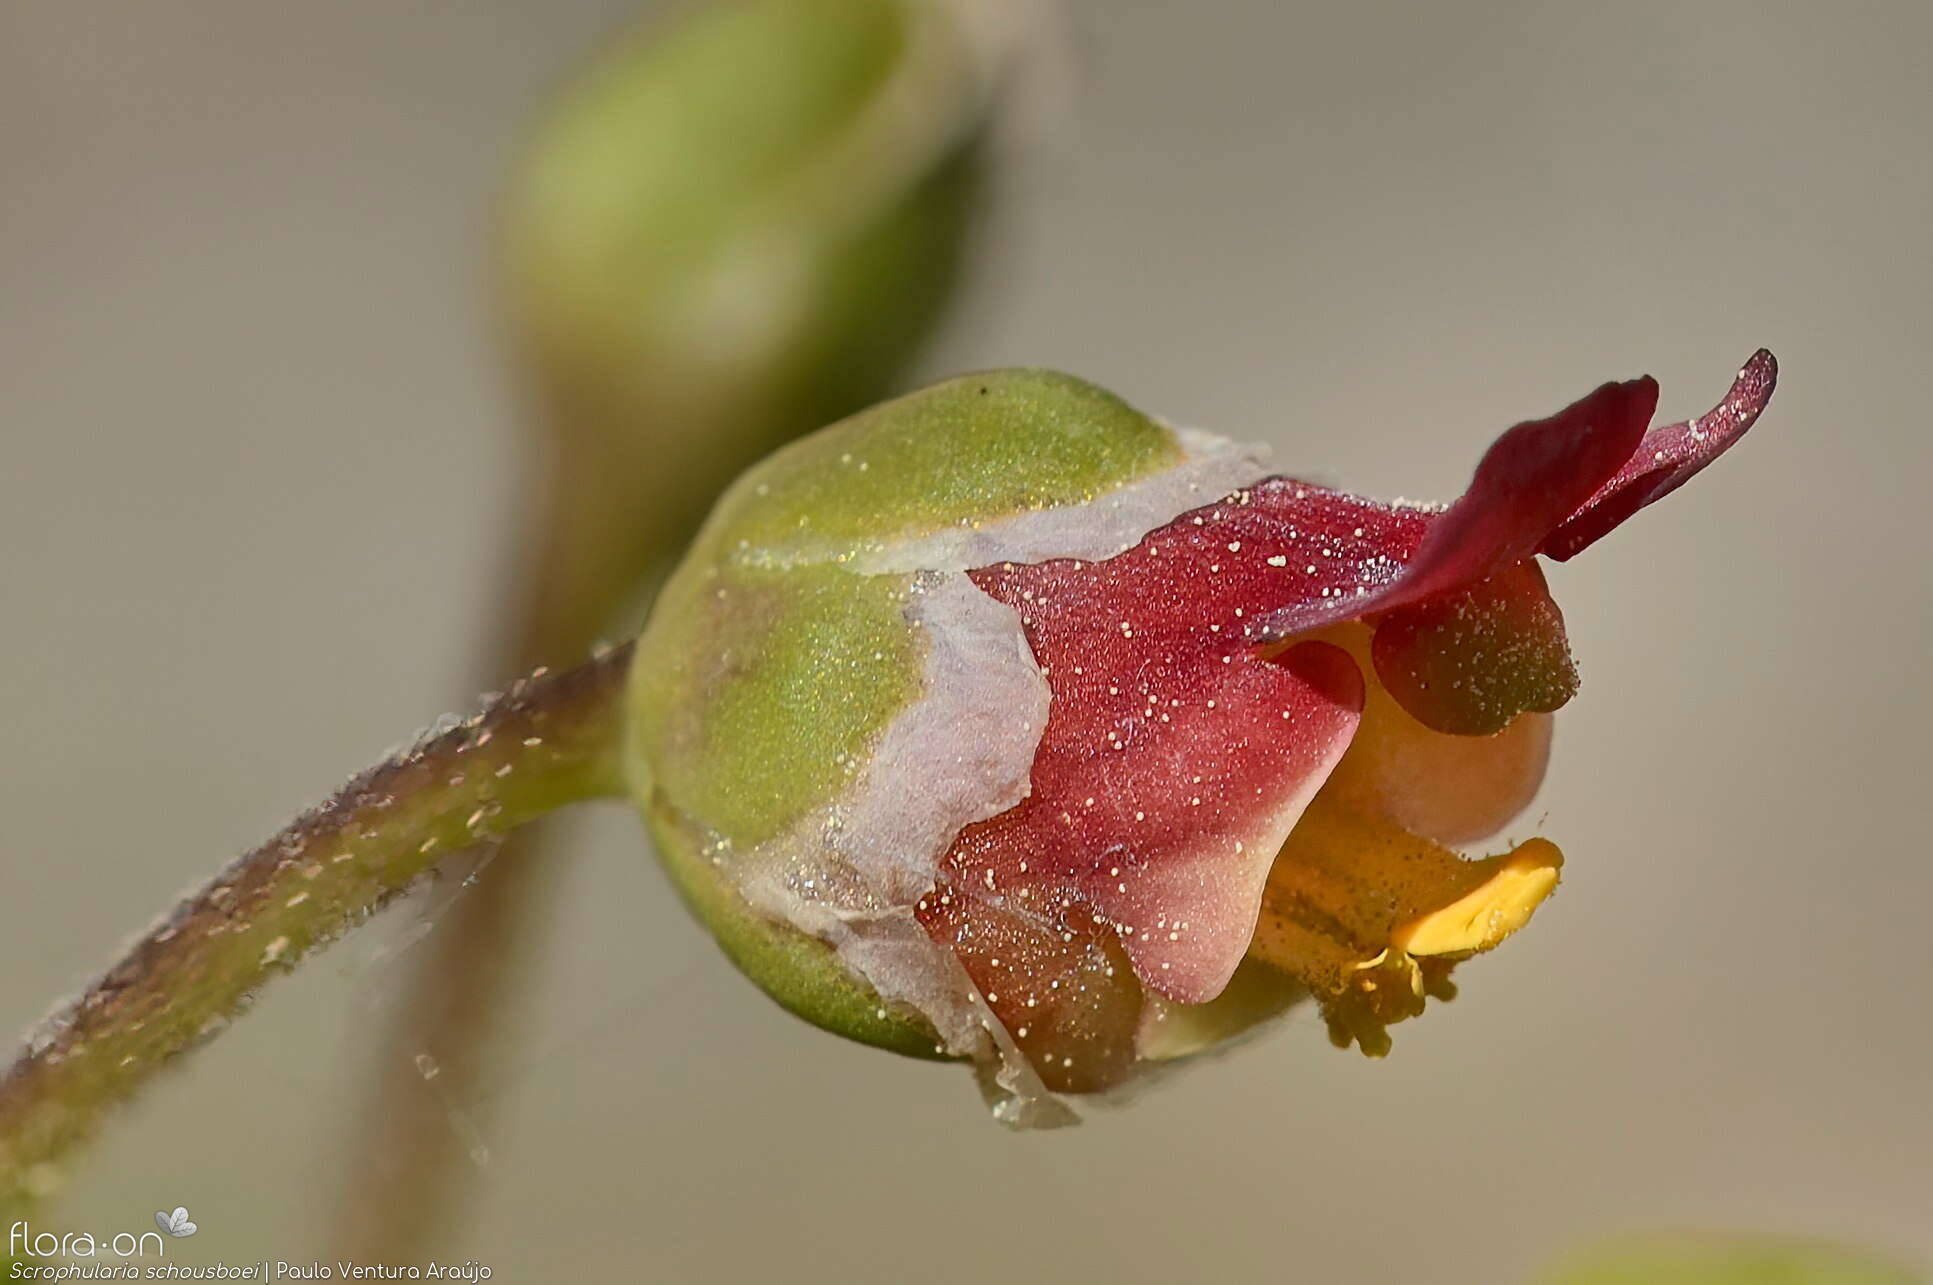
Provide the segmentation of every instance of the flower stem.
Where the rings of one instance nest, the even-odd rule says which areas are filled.
[[[165,1063],[225,1027],[263,983],[354,926],[448,857],[574,802],[621,793],[622,693],[631,649],[626,645],[567,672],[520,680],[461,725],[432,733],[359,776],[265,843],[231,864],[149,930],[107,972],[30,1034],[22,1054],[0,1080],[0,1216],[10,1216],[57,1182],[61,1160],[93,1131],[106,1109],[134,1095]]]
[[[411,1262],[428,1256],[470,1193],[476,1166],[443,1112],[429,1108],[416,1057],[432,1056],[438,1068],[438,1097],[462,1104],[472,1130],[488,1133],[493,1113],[484,1082],[504,1036],[529,1017],[521,1008],[532,969],[541,963],[557,930],[572,853],[556,842],[555,827],[538,824],[516,834],[496,856],[487,875],[450,909],[401,975],[398,1001],[381,1035],[359,1107],[349,1124],[352,1183],[344,1189],[331,1243],[350,1257]],[[563,450],[533,505],[534,556],[491,636],[510,645],[488,662],[500,672],[521,670],[583,652],[614,621],[674,536],[659,527],[669,506],[651,495],[653,473],[646,463]]]

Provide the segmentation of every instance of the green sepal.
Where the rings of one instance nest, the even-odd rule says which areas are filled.
[[[730,882],[703,854],[703,842],[668,808],[659,805],[642,808],[662,862],[683,900],[735,966],[780,1006],[809,1023],[860,1043],[925,1060],[951,1060],[935,1031],[921,1015],[902,1005],[889,1004],[841,962],[830,946],[803,932],[753,911]]]

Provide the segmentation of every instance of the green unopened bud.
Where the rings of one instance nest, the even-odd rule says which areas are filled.
[[[979,7],[934,0],[730,0],[621,42],[570,87],[534,135],[505,200],[501,240],[511,323],[543,411],[557,436],[559,503],[590,529],[572,546],[597,568],[552,568],[582,581],[536,612],[553,618],[624,591],[609,582],[638,575],[638,564],[676,551],[724,484],[775,445],[883,396],[935,318],[954,278],[970,213],[992,82],[1006,38]]]

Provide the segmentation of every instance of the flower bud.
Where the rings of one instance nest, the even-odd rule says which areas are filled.
[[[1773,366],[1761,353],[1719,409],[1697,421],[1647,431],[1657,392],[1649,379],[1605,386],[1552,418],[1513,427],[1486,453],[1466,494],[1450,507],[1384,504],[1268,473],[1255,449],[1165,425],[1074,377],[1024,369],[960,377],[865,412],[776,452],[729,489],[659,600],[631,669],[629,777],[674,880],[738,966],[784,1006],[831,1031],[902,1052],[973,1060],[1006,1120],[1048,1124],[1065,1111],[1051,1094],[1108,1091],[1151,1065],[1219,1044],[1307,996],[1339,1045],[1386,1053],[1389,1026],[1452,994],[1450,970],[1519,930],[1556,885],[1562,856],[1543,838],[1476,860],[1451,849],[1493,835],[1526,805],[1544,772],[1551,714],[1576,688],[1569,652],[1536,555],[1568,557],[1695,472],[1748,428],[1772,390]]]
[[[672,22],[650,22],[569,82],[531,136],[503,199],[499,243],[505,303],[516,348],[553,448],[557,521],[568,528],[539,617],[572,617],[542,661],[566,658],[603,627],[654,557],[673,555],[729,480],[776,445],[883,396],[925,336],[950,293],[976,199],[994,87],[1015,36],[999,18],[1007,8],[937,0],[723,0]]]

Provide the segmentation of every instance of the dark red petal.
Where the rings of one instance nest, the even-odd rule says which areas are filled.
[[[1534,554],[1554,529],[1613,477],[1640,443],[1657,401],[1657,384],[1649,378],[1606,384],[1548,419],[1519,424],[1502,434],[1485,453],[1466,492],[1444,512],[1418,515],[1411,542],[1385,542],[1379,566],[1360,566],[1354,552],[1321,563],[1330,573],[1319,596],[1305,594],[1267,613],[1256,635],[1259,639],[1278,638],[1469,585]],[[1256,503],[1294,529],[1319,517],[1311,509],[1366,504],[1330,491],[1308,496],[1264,484],[1255,488]]]
[[[1373,663],[1384,685],[1408,713],[1433,730],[1463,736],[1487,736],[1499,732],[1522,712],[1553,712],[1577,691],[1577,676],[1568,648],[1562,618],[1535,560],[1527,558],[1476,584],[1392,610],[1377,623],[1372,646]]]
[[[1660,427],[1647,434],[1624,466],[1548,536],[1538,551],[1560,561],[1570,559],[1641,509],[1675,490],[1743,436],[1767,405],[1776,385],[1777,363],[1771,352],[1761,349],[1744,365],[1724,400],[1709,413],[1693,421]]]
[[[1552,531],[1621,469],[1642,440],[1658,401],[1657,382],[1644,376],[1634,381],[1607,384],[1548,419],[1520,424],[1505,432],[1486,452],[1467,491],[1432,524],[1394,597],[1410,601],[1469,584],[1532,555]]]
[[[988,896],[983,886],[957,885],[944,876],[916,911],[929,934],[952,948],[980,992],[1050,1091],[1080,1093],[1097,1091],[1121,1082],[1134,1062],[1145,997],[1113,928],[1090,913],[1040,914],[1026,909],[1031,898]]]

